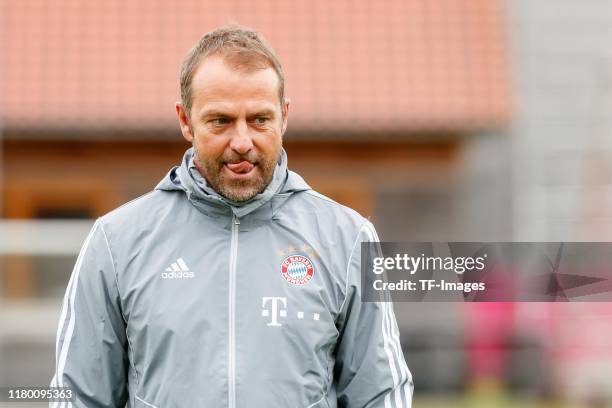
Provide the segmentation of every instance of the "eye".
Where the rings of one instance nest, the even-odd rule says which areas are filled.
[[[209,123],[216,126],[221,126],[229,124],[229,119],[225,117],[219,117],[210,120]]]
[[[255,123],[258,125],[264,125],[268,123],[269,119],[269,118],[263,116],[259,116],[255,118]]]

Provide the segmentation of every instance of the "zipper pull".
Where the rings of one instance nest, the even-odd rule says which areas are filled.
[[[240,225],[240,219],[235,215],[233,216],[234,220],[234,224],[236,225]]]

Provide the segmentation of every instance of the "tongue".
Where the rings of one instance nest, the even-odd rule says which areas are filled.
[[[227,166],[232,172],[237,173],[246,173],[250,171],[254,166],[253,164],[247,161],[240,161],[242,162],[234,163],[228,163],[226,164]]]

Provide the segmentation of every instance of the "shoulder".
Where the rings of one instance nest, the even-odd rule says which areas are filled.
[[[363,216],[353,209],[337,202],[330,198],[314,190],[306,190],[304,199],[321,211],[353,220],[358,223],[362,223],[367,220]]]
[[[326,229],[330,228],[336,230],[340,229],[350,236],[356,236],[363,226],[370,223],[368,219],[363,216],[353,209],[337,202],[330,198],[314,190],[310,189],[296,194],[294,199],[289,201],[287,210],[291,213],[299,213],[311,218],[321,228]]]
[[[130,228],[134,228],[139,226],[143,227],[147,225],[158,221],[174,207],[172,204],[180,201],[180,193],[169,191],[153,190],[142,195],[122,205],[99,218],[100,226],[105,229]]]

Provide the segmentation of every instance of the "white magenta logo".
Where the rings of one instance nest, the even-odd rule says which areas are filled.
[[[279,327],[283,325],[279,321],[279,317],[287,317],[287,310],[286,312],[287,305],[287,297],[262,297],[262,317],[270,317],[270,320],[267,326],[275,326]],[[266,308],[269,302],[271,305],[271,309]]]
[[[262,297],[262,306],[261,315],[268,320],[267,326],[282,327],[281,318],[285,319],[288,318],[288,306],[287,297]],[[299,320],[311,319],[314,321],[320,321],[321,317],[321,313],[307,313],[303,311],[297,311],[294,316]]]
[[[164,279],[190,279],[194,277],[194,273],[188,267],[182,257],[179,258],[161,273],[161,277]]]

